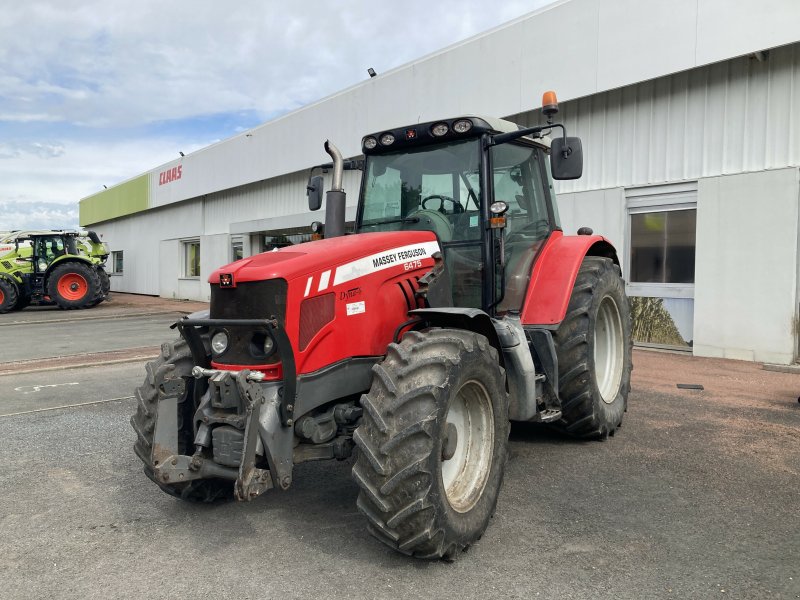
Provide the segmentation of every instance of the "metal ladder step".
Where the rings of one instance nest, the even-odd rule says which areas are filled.
[[[562,411],[557,409],[544,409],[538,413],[536,421],[546,423],[552,422],[558,420],[562,417]]]

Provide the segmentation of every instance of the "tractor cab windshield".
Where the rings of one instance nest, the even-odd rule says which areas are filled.
[[[362,184],[362,200],[358,232],[429,230],[436,234],[442,247],[451,277],[454,303],[458,306],[486,308],[482,290],[484,274],[482,251],[483,216],[481,210],[482,196],[480,176],[481,144],[478,138],[369,156]],[[504,277],[491,277],[499,288],[495,294],[501,310],[519,310],[535,253],[557,223],[548,210],[548,197],[551,187],[543,149],[520,143],[506,143],[491,148],[490,155],[493,175],[489,191],[493,196],[492,201],[503,201],[508,205],[507,228],[502,234],[506,239]]]
[[[480,238],[480,222],[479,147],[477,139],[369,157],[363,188],[363,206],[359,228],[359,232],[411,230],[433,230],[443,243]]]
[[[481,307],[481,226],[480,145],[478,139],[462,141],[379,155],[369,156],[362,186],[362,201],[358,232],[425,230],[433,231],[438,237],[452,278],[454,302],[460,306]]]

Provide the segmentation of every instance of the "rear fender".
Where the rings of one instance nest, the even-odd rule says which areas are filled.
[[[521,313],[521,321],[523,325],[557,325],[564,319],[577,275],[585,256],[600,256],[610,258],[619,266],[616,250],[608,240],[598,235],[564,236],[562,232],[556,230],[547,241],[534,265]]]

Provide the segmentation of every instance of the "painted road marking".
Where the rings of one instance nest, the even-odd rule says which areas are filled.
[[[115,398],[98,400],[75,404],[71,404],[45,408],[35,409],[0,415],[0,418],[10,417],[33,413],[44,412],[62,409],[74,408],[111,402],[129,400],[134,399],[134,396],[126,396]]]
[[[81,385],[77,382],[68,382],[70,383],[50,384],[46,384],[29,386],[25,386],[15,387],[14,391],[22,393],[26,395],[28,394],[40,392],[43,388],[54,388],[64,386],[70,386]]]

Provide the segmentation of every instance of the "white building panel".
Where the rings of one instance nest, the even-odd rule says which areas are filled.
[[[585,157],[584,175],[580,180],[558,183],[558,191],[565,192],[670,182],[749,171],[780,168],[800,164],[800,43],[772,50],[764,62],[745,57],[561,104],[559,119],[567,125],[569,132],[582,138]],[[511,117],[520,124],[531,125],[541,121],[539,110]]]
[[[165,240],[198,237],[202,230],[202,212],[198,202],[188,202],[177,205],[149,211],[103,223],[97,230],[109,244],[112,251],[123,251],[124,259],[124,268],[123,275],[111,275],[111,290],[115,291],[159,295],[161,287],[160,280],[168,274],[178,277],[177,267],[173,268],[173,263],[179,264],[180,257],[179,253],[166,259],[159,251],[160,240]],[[193,296],[175,296],[189,299]]]
[[[596,85],[596,91],[618,88],[636,81],[652,79],[655,73],[659,75],[677,72],[696,65],[694,44],[684,42],[695,38],[698,0],[672,0],[665,2],[634,0],[619,0],[612,2],[601,2],[597,8],[599,37],[596,51],[598,63]],[[564,37],[572,42],[569,25],[564,28]],[[654,56],[652,49],[658,49]]]
[[[798,188],[800,177],[797,168],[717,177],[701,180],[698,187],[694,346],[695,355],[731,358],[789,364],[795,356],[798,296]]]

